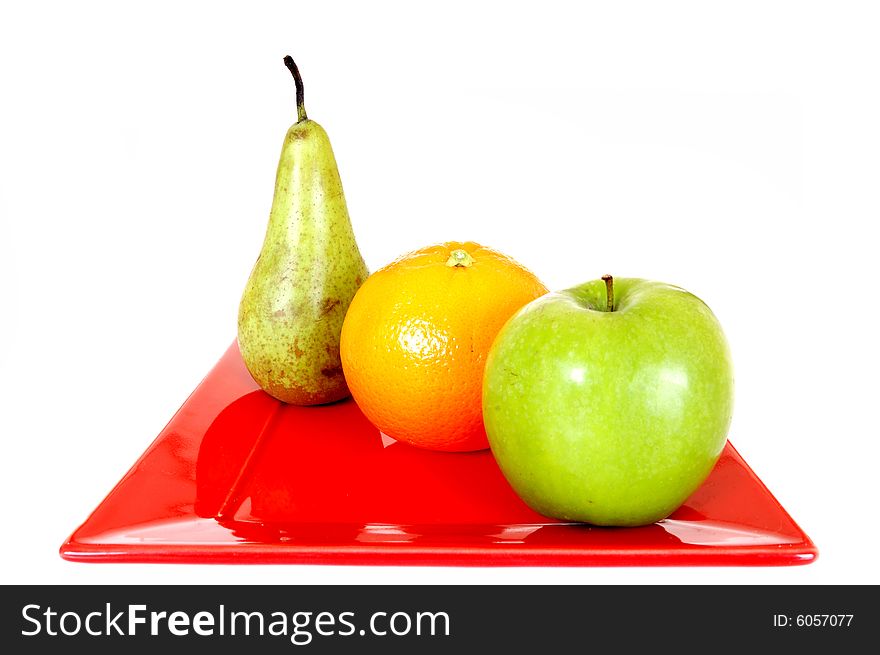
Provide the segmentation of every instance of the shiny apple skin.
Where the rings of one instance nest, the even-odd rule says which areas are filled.
[[[729,348],[720,324],[708,306],[692,294],[672,285],[638,279],[614,279],[614,311],[606,311],[606,284],[600,279],[560,292],[551,292],[525,306],[506,323],[494,342],[487,359],[483,391],[484,422],[492,451],[510,485],[529,506],[545,516],[599,525],[626,526],[646,525],[664,518],[677,509],[710,473],[724,446],[733,411],[733,370]]]

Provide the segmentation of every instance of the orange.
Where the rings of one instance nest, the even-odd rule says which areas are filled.
[[[526,304],[548,291],[530,271],[505,255],[472,242],[435,244],[404,256],[371,275],[355,294],[344,321],[341,337],[341,360],[346,382],[360,409],[374,425],[391,438],[419,447],[447,451],[467,451],[488,448],[482,417],[481,394],[485,358],[496,335],[508,318]]]

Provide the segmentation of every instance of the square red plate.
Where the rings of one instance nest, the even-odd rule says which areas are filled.
[[[353,401],[307,408],[284,405],[259,390],[244,367],[235,342],[139,460],[60,550],[67,560],[99,562],[403,564],[438,565],[784,565],[810,563],[818,556],[816,548],[729,444],[710,477],[673,517],[642,528],[601,528],[555,521],[534,513],[511,491],[489,451],[459,455],[419,450],[385,437],[365,419]]]

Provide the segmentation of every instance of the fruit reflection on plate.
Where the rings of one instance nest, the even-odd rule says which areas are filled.
[[[420,450],[385,437],[369,423],[352,400],[318,407],[298,407],[282,404],[256,388],[234,343],[135,465],[60,550],[67,560],[102,562],[401,564],[501,566],[506,565],[787,565],[813,562],[818,551],[729,443],[710,477],[674,515],[653,525],[636,528],[603,528],[560,522],[536,514],[518,498],[503,477],[490,452],[449,453]]]

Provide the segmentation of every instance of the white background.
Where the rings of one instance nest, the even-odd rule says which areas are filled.
[[[21,3],[0,9],[0,422],[3,503],[0,577],[5,583],[270,582],[878,583],[878,365],[877,238],[872,234],[880,217],[880,19],[870,3],[832,2],[458,4],[446,1],[429,8],[407,3]],[[308,114],[326,127],[334,144],[357,237],[370,269],[434,241],[473,239],[507,252],[529,267],[554,289],[610,273],[674,282],[704,298],[725,326],[737,366],[737,404],[730,440],[821,550],[815,565],[789,568],[478,569],[385,567],[92,565],[63,562],[56,550],[131,465],[234,338],[239,297],[264,235],[282,137],[295,116],[293,84],[281,58],[294,54],[305,78]]]

